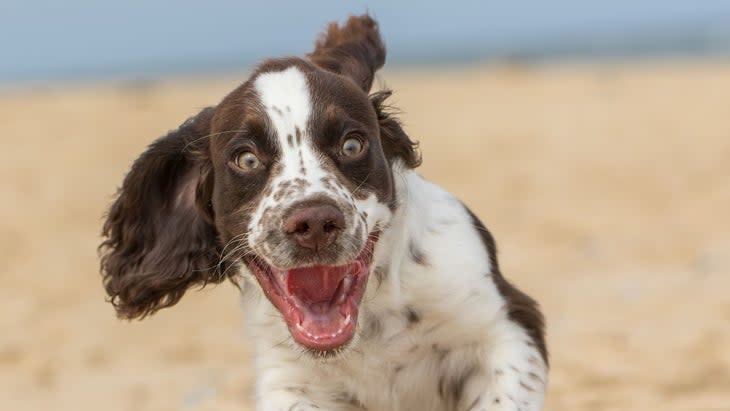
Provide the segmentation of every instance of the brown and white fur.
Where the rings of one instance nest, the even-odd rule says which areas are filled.
[[[177,303],[189,287],[231,278],[241,288],[255,356],[257,411],[325,410],[390,410],[529,411],[541,409],[547,378],[547,358],[542,317],[534,301],[505,280],[498,267],[494,239],[481,222],[453,195],[421,178],[414,170],[421,161],[414,145],[384,103],[390,92],[369,94],[375,72],[384,64],[385,50],[375,23],[369,16],[351,17],[344,26],[332,24],[307,57],[267,60],[216,106],[207,108],[151,145],[132,166],[108,215],[103,231],[102,270],[105,288],[121,318],[140,318]],[[332,288],[322,276],[328,270],[347,272],[336,290],[312,303],[302,302],[303,287],[316,294],[313,278],[324,289]],[[312,222],[326,221],[325,231],[310,233]]]

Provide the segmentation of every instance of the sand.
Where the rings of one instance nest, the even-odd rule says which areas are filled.
[[[541,302],[548,319],[552,367],[546,409],[556,411],[589,410],[730,410],[730,61],[666,62],[643,63],[468,67],[386,72],[380,80],[397,91],[393,101],[401,107],[408,132],[421,142],[424,159],[422,174],[458,195],[482,217],[498,240],[504,274]],[[7,91],[0,95],[0,216],[0,410],[250,410],[251,369],[236,288],[227,283],[189,294],[179,305],[142,322],[118,322],[101,289],[96,252],[102,216],[126,170],[145,145],[204,106],[215,103],[244,78],[244,74],[213,78],[194,78]]]

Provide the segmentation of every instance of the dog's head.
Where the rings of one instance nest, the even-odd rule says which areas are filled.
[[[395,205],[392,166],[397,162],[406,167],[416,167],[419,160],[413,144],[383,104],[388,92],[369,94],[375,71],[384,65],[385,51],[375,22],[369,16],[351,17],[343,27],[332,24],[307,57],[264,61],[249,79],[215,106],[207,108],[152,144],[133,164],[108,215],[103,231],[102,266],[105,287],[121,317],[139,318],[176,303],[190,286],[220,281],[243,272],[252,275],[272,304],[278,309],[296,342],[312,350],[332,351],[348,343],[356,333],[359,308],[370,272],[373,252],[381,229],[387,225]]]

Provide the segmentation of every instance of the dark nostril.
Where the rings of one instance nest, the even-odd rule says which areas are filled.
[[[330,220],[331,221],[326,221],[323,226],[323,229],[325,233],[329,233],[338,229],[338,228],[335,222]]]
[[[310,228],[308,222],[306,221],[302,221],[295,225],[293,232],[292,230],[292,234],[304,234],[308,232]]]

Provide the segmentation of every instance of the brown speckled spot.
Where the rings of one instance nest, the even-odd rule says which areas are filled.
[[[284,190],[280,189],[275,192],[272,197],[274,201],[278,202],[284,197],[288,194],[288,190]]]
[[[432,346],[432,350],[433,350],[437,357],[437,362],[442,363],[450,351],[447,349],[440,348],[437,344],[433,344]]]
[[[428,266],[430,265],[423,251],[418,247],[413,239],[409,242],[409,252],[412,260],[417,264],[423,266]]]
[[[335,191],[335,188],[332,182],[332,178],[330,177],[324,176],[326,177],[322,177],[321,180],[322,183],[325,187],[326,188],[331,191]]]
[[[533,372],[529,372],[528,375],[531,379],[540,383],[544,383],[542,379],[542,378],[535,373]]]
[[[349,409],[366,410],[365,406],[353,395],[348,393],[343,392],[335,395],[333,399],[336,403],[344,404]]]
[[[386,268],[381,266],[377,266],[373,271],[374,274],[378,281],[382,283],[387,276],[388,272]]]
[[[409,325],[413,326],[414,325],[418,324],[421,320],[420,314],[411,306],[406,306],[404,309],[404,314]]]
[[[366,339],[370,338],[374,338],[382,334],[382,324],[380,320],[376,317],[371,315],[367,317],[363,329],[363,338]]]
[[[522,381],[520,381],[520,386],[526,390],[530,392],[535,392],[535,389],[532,387],[526,384]]]

